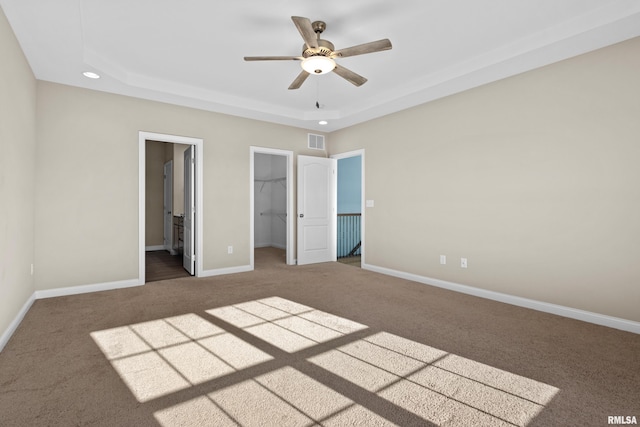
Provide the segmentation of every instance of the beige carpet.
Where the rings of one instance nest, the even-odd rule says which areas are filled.
[[[256,252],[256,271],[202,279],[176,279],[151,283],[142,287],[36,301],[0,357],[0,426],[220,426],[394,425],[409,426],[605,426],[609,416],[640,416],[640,336],[384,276],[338,263],[304,266],[286,266],[280,251],[265,249]]]

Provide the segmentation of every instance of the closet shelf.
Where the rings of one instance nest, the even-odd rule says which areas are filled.
[[[279,182],[285,189],[286,187],[286,177],[281,177],[283,178],[260,179],[254,179],[255,183],[260,182],[262,183],[261,189],[260,187],[260,191],[261,193],[264,187],[267,183],[272,183]]]

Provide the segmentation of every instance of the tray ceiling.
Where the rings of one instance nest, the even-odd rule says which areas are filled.
[[[322,131],[332,131],[616,43],[640,35],[640,2],[633,0],[458,0],[438,1],[410,0],[398,2],[365,0],[308,2],[294,1],[271,1],[213,2],[209,0],[115,0],[105,1],[71,0],[0,0],[37,79]],[[309,77],[299,90],[286,89],[301,70],[299,61],[244,62],[243,56],[280,55],[300,55],[303,41],[291,19],[292,14],[326,22],[327,27],[322,36],[338,49],[389,37],[393,50],[340,59],[336,62],[368,78],[368,82],[357,88],[333,73]],[[81,74],[90,70],[102,75],[99,80],[89,80]],[[329,121],[327,125],[318,125],[319,120]]]

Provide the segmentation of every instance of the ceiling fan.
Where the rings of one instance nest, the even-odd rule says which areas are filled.
[[[368,80],[364,77],[336,63],[334,59],[340,57],[347,57],[387,50],[393,48],[391,43],[387,38],[343,49],[337,50],[331,42],[320,38],[321,33],[327,28],[325,22],[321,21],[311,22],[308,18],[292,16],[293,21],[305,42],[301,56],[245,56],[244,61],[286,60],[302,61],[301,65],[303,70],[287,89],[298,89],[310,74],[324,74],[332,71],[356,86],[360,86]]]

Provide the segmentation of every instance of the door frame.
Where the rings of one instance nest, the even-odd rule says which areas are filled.
[[[295,239],[293,223],[293,219],[295,215],[293,207],[294,200],[293,171],[293,163],[294,155],[293,151],[269,148],[254,146],[250,146],[250,174],[249,179],[250,199],[250,267],[253,271],[255,262],[255,226],[254,222],[255,208],[255,166],[254,162],[255,154],[268,154],[286,157],[286,169],[287,173],[286,180],[286,193],[287,197],[286,208],[286,229],[287,233],[286,242],[286,265],[295,265],[296,261],[294,255],[294,245]]]
[[[330,157],[338,160],[346,158],[361,156],[361,220],[361,245],[360,249],[361,255],[361,266],[366,265],[365,258],[366,247],[365,240],[365,221],[366,211],[365,188],[365,148],[352,151],[331,155]],[[338,172],[339,174],[339,167]]]
[[[202,256],[203,252],[203,152],[204,139],[141,131],[139,131],[139,145],[138,149],[139,163],[139,203],[138,207],[139,213],[139,244],[138,242],[139,263],[138,284],[143,285],[145,282],[145,231],[146,189],[145,185],[146,181],[146,140],[178,144],[191,145],[195,147],[195,161],[196,165],[195,182],[196,187],[195,192],[196,214],[196,245],[195,276],[198,277],[202,276],[203,270]]]

